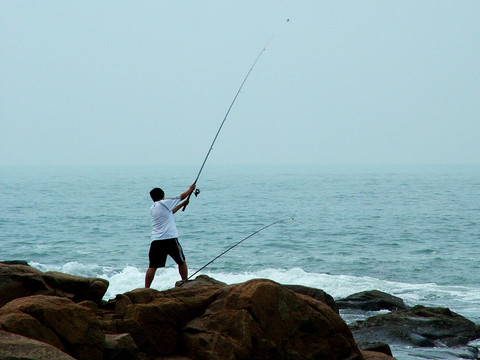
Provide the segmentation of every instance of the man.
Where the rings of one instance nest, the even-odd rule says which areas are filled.
[[[184,199],[188,198],[195,188],[195,182],[183,193],[179,196],[165,199],[164,191],[159,188],[155,188],[150,191],[150,195],[154,203],[151,207],[150,211],[153,219],[153,228],[151,238],[152,241],[149,252],[149,267],[146,273],[145,280],[145,287],[149,288],[154,278],[157,268],[165,266],[167,254],[173,258],[177,265],[182,280],[188,279],[188,270],[184,255],[178,239],[178,231],[173,216],[179,209],[188,204],[188,199],[180,203]]]

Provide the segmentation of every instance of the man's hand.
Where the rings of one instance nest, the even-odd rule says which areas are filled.
[[[188,198],[184,201],[178,204],[172,211],[173,215],[174,214],[181,208],[183,208],[187,206],[189,202],[189,197],[186,197]]]
[[[196,186],[196,182],[195,182],[191,185],[190,185],[189,189],[183,193],[182,193],[180,197],[181,197],[181,200],[183,200],[191,195],[193,191],[194,191]]]

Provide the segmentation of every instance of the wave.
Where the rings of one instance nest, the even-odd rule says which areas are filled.
[[[202,273],[225,283],[233,284],[261,278],[268,279],[283,284],[295,284],[324,290],[335,299],[339,299],[354,293],[373,289],[383,291],[401,298],[410,306],[419,304],[427,306],[440,307],[446,307],[476,322],[480,322],[480,288],[464,286],[456,286],[440,285],[433,283],[414,283],[390,281],[367,276],[360,277],[350,275],[318,273],[308,272],[298,267],[285,269],[269,268],[252,272],[237,272],[206,271]],[[98,277],[108,280],[110,284],[104,298],[106,300],[112,299],[117,295],[144,286],[144,278],[146,269],[139,268],[135,266],[127,265],[122,269],[116,269],[95,264],[85,264],[77,262],[69,262],[62,265],[48,265],[37,263],[30,264],[43,271],[58,271],[75,275],[90,277]],[[180,278],[176,266],[158,269],[151,288],[162,291],[173,287]],[[194,273],[195,269],[190,269],[190,274]]]

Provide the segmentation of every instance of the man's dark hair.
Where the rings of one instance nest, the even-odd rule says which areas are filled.
[[[154,202],[157,201],[162,200],[164,197],[164,192],[162,189],[158,188],[155,188],[150,191],[150,195],[152,199]]]

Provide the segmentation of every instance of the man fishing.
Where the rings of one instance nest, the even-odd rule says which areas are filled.
[[[196,184],[218,136],[241,90],[260,57],[266,49],[273,37],[267,43],[258,55],[246,75],[233,99],[217,132],[210,147],[194,182],[189,189],[176,198],[165,199],[163,190],[156,188],[152,189],[150,193],[152,199],[154,203],[151,208],[151,213],[153,220],[152,241],[149,253],[149,267],[146,273],[145,280],[145,287],[149,288],[154,278],[157,268],[165,266],[167,255],[171,256],[178,265],[179,272],[184,284],[188,279],[188,271],[183,252],[178,240],[178,231],[174,221],[173,214],[181,208],[185,209],[189,202],[190,197],[195,189]],[[199,190],[196,190],[195,196],[199,195]],[[249,236],[253,236],[256,232]],[[272,224],[263,228],[271,226]]]
[[[187,205],[189,197],[194,190],[196,186],[194,182],[185,192],[178,196],[173,198],[166,198],[163,190],[159,188],[155,188],[150,191],[150,195],[154,203],[151,207],[150,211],[152,216],[153,224],[149,254],[149,267],[146,273],[145,280],[145,287],[149,288],[154,278],[157,268],[165,267],[166,259],[168,254],[177,264],[182,281],[188,279],[188,270],[184,255],[178,239],[178,232],[173,215],[181,208]]]

